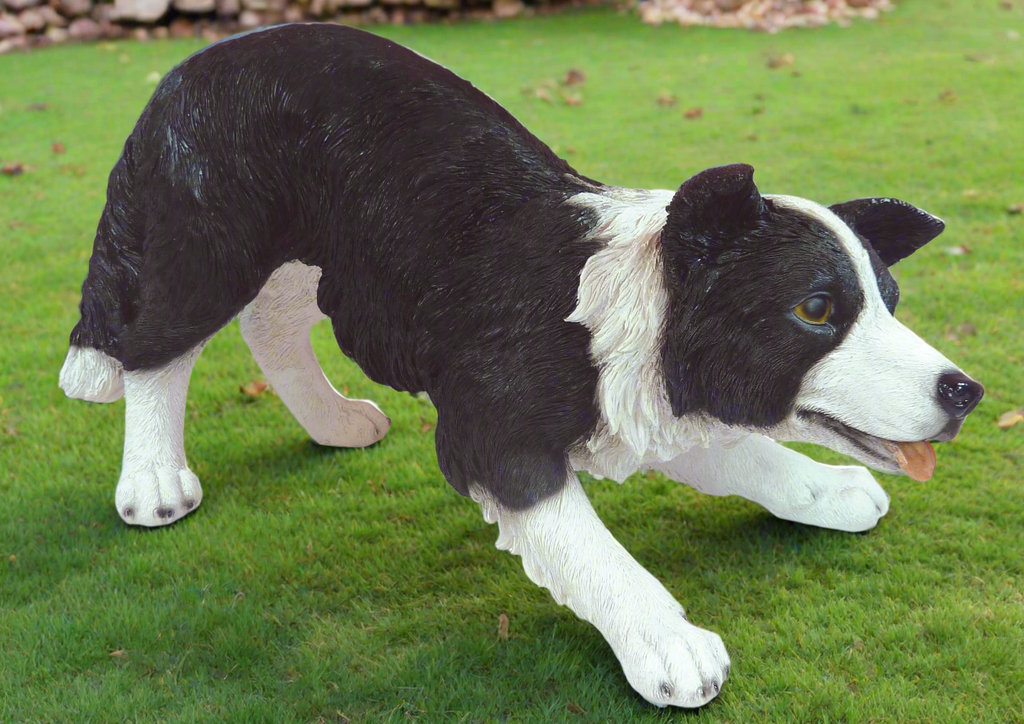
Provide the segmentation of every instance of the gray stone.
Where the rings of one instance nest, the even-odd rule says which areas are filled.
[[[43,6],[38,9],[48,27],[53,27],[62,28],[66,27],[68,23],[67,19],[54,8],[50,6]]]
[[[258,13],[248,9],[241,12],[239,18],[239,24],[242,29],[252,29],[260,27],[264,21],[262,16]]]
[[[46,23],[42,14],[36,9],[28,9],[23,11],[19,14],[18,19],[27,32],[39,32],[45,29]]]
[[[172,6],[177,10],[184,13],[191,13],[196,14],[210,12],[214,10],[216,6],[216,0],[172,0]]]
[[[226,18],[233,18],[238,16],[241,11],[241,4],[240,0],[215,0],[216,4],[216,12],[219,17]]]
[[[140,22],[155,22],[166,14],[170,5],[170,0],[115,0],[114,9],[114,16],[120,20],[132,20]]]
[[[13,16],[0,14],[0,39],[4,39],[22,35],[24,34],[25,29],[19,21]]]
[[[56,0],[55,5],[60,12],[67,16],[72,18],[82,16],[88,14],[92,8],[93,4],[92,0]]]
[[[15,11],[20,11],[40,4],[43,0],[3,0],[3,4],[8,8]]]
[[[78,18],[71,23],[67,31],[70,38],[74,40],[96,40],[101,37],[102,32],[99,24],[89,18]]]

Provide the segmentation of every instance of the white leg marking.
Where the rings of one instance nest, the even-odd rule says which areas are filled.
[[[105,403],[114,402],[123,396],[124,390],[122,364],[96,348],[70,346],[59,377],[59,385],[68,397],[92,402]]]
[[[856,532],[872,529],[888,510],[890,498],[866,469],[858,466],[832,466],[818,463],[759,434],[751,434],[735,445],[727,446],[715,443],[708,448],[695,447],[672,461],[652,464],[651,468],[706,493],[719,496],[738,495],[762,505],[778,518],[841,531]]]
[[[527,576],[538,585],[548,588],[556,601],[569,607],[576,615],[596,626],[611,646],[631,686],[653,705],[662,706],[700,707],[716,696],[729,673],[729,658],[719,635],[691,625],[673,596],[618,543],[594,512],[578,479],[572,475],[561,492],[524,511],[506,511],[479,487],[471,490],[472,497],[481,504],[485,520],[498,523],[500,532],[496,547],[521,556]]]
[[[344,447],[365,447],[382,439],[390,427],[390,420],[372,401],[349,399],[337,392],[324,375],[310,343],[309,336],[312,325],[326,317],[317,306],[316,297],[321,271],[319,267],[290,262],[277,269],[254,300],[239,315],[242,335],[270,384],[294,416],[315,441],[321,445]]]
[[[169,525],[198,507],[203,497],[199,481],[187,465],[183,442],[185,405],[191,372],[202,349],[202,343],[166,366],[155,369],[124,372],[126,411],[124,451],[122,469],[115,496],[118,513],[126,523],[150,527]]]

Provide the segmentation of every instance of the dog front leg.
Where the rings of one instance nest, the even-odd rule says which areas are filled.
[[[525,572],[532,581],[549,590],[557,602],[568,606],[576,615],[596,626],[611,646],[633,688],[651,703],[660,706],[700,707],[716,696],[729,672],[729,657],[718,635],[691,625],[674,597],[619,544],[595,514],[578,479],[573,474],[559,493],[525,510],[506,510],[482,488],[471,489],[472,498],[481,504],[486,521],[499,524],[498,548],[522,557]]]
[[[708,448],[696,447],[671,461],[646,466],[703,492],[716,496],[738,495],[761,505],[781,519],[842,531],[857,532],[873,528],[888,509],[889,497],[866,469],[859,466],[834,466],[818,463],[762,435],[751,434],[734,445],[713,444]]]

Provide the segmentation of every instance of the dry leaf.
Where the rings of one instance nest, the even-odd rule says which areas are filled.
[[[500,640],[508,640],[509,619],[505,613],[500,613],[498,627],[497,633]]]
[[[700,119],[703,115],[703,109],[699,107],[695,108],[688,109],[684,114],[685,119]]]
[[[543,88],[538,88],[535,92],[536,97],[541,100],[548,103],[552,102],[552,97],[550,93],[547,89]]]
[[[658,95],[656,102],[658,106],[665,107],[675,106],[677,99],[675,95],[667,92],[663,92]]]
[[[350,391],[349,387],[347,384],[342,386],[342,394],[347,397],[349,395]]]
[[[980,191],[973,189],[966,189],[962,191],[962,195],[966,198],[974,198],[980,196]]]
[[[567,146],[564,152],[568,155],[573,155],[577,153],[577,149],[576,148],[572,146]]]
[[[795,56],[791,53],[784,53],[780,54],[776,53],[771,53],[768,57],[766,64],[768,68],[773,69],[790,66],[795,62]]]
[[[161,78],[161,74],[156,71],[151,71],[146,77],[146,82],[151,84],[155,84],[159,82]]]
[[[586,75],[582,70],[575,68],[570,68],[563,79],[562,84],[566,86],[575,86],[584,84],[586,80]]]
[[[1018,215],[1024,212],[1024,203],[1019,203],[1009,206],[1007,209],[1007,213],[1011,215]]]
[[[954,102],[957,98],[956,94],[952,90],[947,88],[942,91],[938,96],[938,100],[946,102]]]
[[[62,154],[66,152],[66,146],[61,142],[54,142],[51,147],[52,152],[55,154]]]
[[[123,649],[118,649],[113,651],[109,655],[113,658],[124,658],[126,655],[126,651]]]
[[[1006,429],[1011,427],[1024,420],[1024,409],[1015,409],[1007,412],[1001,415],[996,423],[999,428]]]
[[[12,554],[8,557],[9,562],[13,564],[17,561],[17,559],[16,555]]]
[[[977,328],[971,323],[967,322],[959,325],[956,329],[957,333],[964,336],[975,336],[977,333]]]
[[[578,715],[584,715],[587,713],[579,705],[574,702],[570,702],[567,706],[567,709],[571,712]]]
[[[1,174],[11,176],[17,176],[21,174],[26,170],[24,165],[19,162],[11,162],[3,165],[0,169]]]
[[[268,382],[261,380],[254,380],[246,385],[240,385],[240,391],[244,394],[250,397],[259,397],[268,387]]]
[[[434,426],[430,421],[424,421],[420,428],[420,433],[426,433],[432,430]]]
[[[49,107],[48,103],[42,102],[35,102],[37,103],[32,103],[27,106],[27,109],[31,111],[46,111]]]
[[[578,93],[571,93],[563,95],[563,99],[566,105],[573,106],[577,106],[582,105],[583,101],[582,95]]]
[[[972,253],[971,249],[965,245],[957,245],[955,246],[950,246],[944,247],[944,252],[951,256],[963,256]]]

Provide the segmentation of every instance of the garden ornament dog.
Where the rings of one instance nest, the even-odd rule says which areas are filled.
[[[316,443],[345,447],[367,446],[383,438],[391,422],[373,402],[340,396],[323,374],[308,340],[312,325],[328,317],[340,347],[374,382],[428,395],[437,410],[436,445],[439,467],[454,489],[480,503],[486,521],[499,524],[498,546],[522,557],[526,575],[603,633],[636,691],[653,704],[697,707],[716,697],[730,670],[721,637],[691,624],[672,595],[615,540],[592,510],[575,470],[623,480],[638,469],[654,470],[712,495],[742,495],[786,520],[845,531],[870,530],[888,510],[888,496],[864,467],[821,465],[775,441],[810,441],[850,455],[874,469],[928,479],[936,463],[931,441],[951,440],[984,389],[893,317],[899,291],[888,269],[942,232],[942,221],[902,201],[874,197],[825,207],[793,196],[761,195],[746,164],[702,170],[674,191],[641,191],[607,186],[577,173],[492,99],[439,65],[386,39],[338,25],[293,23],[218,42],[186,60],[162,79],[113,168],[60,384],[69,396],[97,402],[126,399],[125,455],[114,501],[125,523],[154,527],[173,523],[201,504],[201,485],[186,463],[182,432],[190,372],[205,343],[233,318],[270,384]]]

